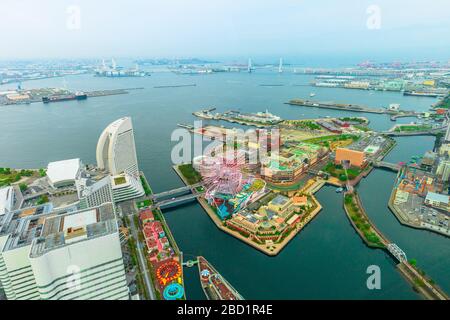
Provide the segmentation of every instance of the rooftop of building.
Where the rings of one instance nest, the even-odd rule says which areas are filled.
[[[270,204],[283,206],[284,205],[290,201],[291,200],[287,197],[282,195],[278,195],[272,200],[271,200]]]
[[[38,256],[54,249],[62,247],[69,244],[101,236],[118,231],[117,223],[115,218],[114,207],[112,203],[105,203],[98,207],[53,216],[49,217],[45,220],[41,234],[32,244],[31,253],[32,256]]]
[[[30,244],[34,238],[40,235],[45,218],[52,213],[53,207],[52,203],[48,203],[43,205],[12,211],[0,217],[0,237],[5,236],[9,236],[3,250],[9,250]]]
[[[449,201],[449,197],[448,195],[440,194],[432,192],[428,192],[426,196],[426,200],[428,200],[434,202],[446,203],[448,206]]]
[[[73,159],[50,162],[48,165],[46,174],[50,181],[54,184],[66,181],[75,180],[77,177],[81,168],[81,161],[78,157],[77,159]]]
[[[0,216],[5,215],[9,210],[10,212],[13,206],[14,194],[14,188],[10,186],[0,188]]]

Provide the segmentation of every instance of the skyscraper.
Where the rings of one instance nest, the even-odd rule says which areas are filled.
[[[136,177],[139,175],[133,129],[131,118],[127,117],[124,117],[113,122],[103,131],[98,141],[96,155],[98,168],[108,171],[112,175],[118,175],[123,173],[127,173]]]
[[[111,123],[103,132],[100,137],[97,146],[96,156],[99,169],[106,170],[111,176],[110,182],[114,201],[115,203],[143,196],[145,193],[140,180],[139,175],[133,129],[131,118],[125,117]],[[85,197],[90,196],[92,192],[88,192]],[[101,190],[107,190],[102,187]],[[102,202],[96,202],[97,205]]]
[[[445,142],[450,142],[450,123],[447,127],[446,133],[445,136]]]
[[[29,208],[16,212],[11,212],[0,220],[0,280],[5,291],[7,299],[16,300],[40,299],[47,300],[66,300],[71,299],[88,300],[107,299],[116,300],[129,299],[129,294],[123,261],[118,227],[112,203],[106,203],[101,206],[74,212],[70,211],[52,211],[51,205]]]

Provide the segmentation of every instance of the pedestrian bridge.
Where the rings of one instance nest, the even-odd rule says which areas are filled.
[[[407,257],[404,251],[394,243],[389,243],[387,246],[388,251],[401,263],[407,263]]]
[[[151,207],[151,209],[161,208],[171,206],[178,205],[184,203],[188,201],[191,201],[196,199],[204,194],[204,192],[195,192],[197,193],[192,193],[185,195],[183,195],[176,197],[159,201],[158,202],[155,198],[155,201]]]
[[[197,183],[197,184],[190,185],[174,189],[166,191],[156,194],[152,194],[150,197],[152,200],[160,198],[167,197],[174,195],[188,192],[192,192],[192,190],[202,185],[201,183]]]
[[[374,161],[373,164],[374,167],[381,168],[389,170],[396,172],[400,171],[401,167],[399,164],[391,163],[384,161]]]

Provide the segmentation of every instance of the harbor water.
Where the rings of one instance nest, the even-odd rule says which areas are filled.
[[[155,73],[149,78],[100,78],[89,75],[65,77],[68,89],[89,91],[93,90],[144,87],[124,95],[101,97],[78,101],[0,107],[0,167],[27,168],[45,167],[49,161],[80,157],[84,163],[94,163],[97,139],[104,127],[117,118],[130,115],[133,120],[140,169],[144,171],[154,191],[158,192],[181,186],[182,182],[172,170],[171,149],[178,141],[171,141],[171,135],[178,123],[193,124],[192,112],[213,107],[219,112],[232,109],[247,112],[268,111],[286,119],[295,119],[334,116],[364,116],[370,119],[371,127],[377,130],[387,130],[394,124],[387,115],[354,113],[286,105],[286,101],[297,98],[360,104],[375,107],[387,106],[391,103],[400,103],[404,110],[426,111],[435,100],[430,98],[407,97],[395,92],[373,92],[332,88],[316,88],[308,85],[313,77],[288,73],[278,74],[272,71],[258,71],[254,73],[225,73],[196,76]],[[367,248],[350,225],[342,207],[342,194],[337,194],[333,188],[325,187],[316,195],[324,209],[307,227],[298,234],[277,257],[268,257],[234,238],[218,230],[198,204],[193,203],[164,211],[178,245],[187,259],[202,254],[246,299],[420,299],[398,272],[391,257],[382,251]],[[446,291],[450,293],[450,239],[427,231],[417,230],[402,226],[386,206],[396,174],[376,169],[357,187],[368,213],[380,230],[399,246]],[[397,138],[398,145],[386,159],[393,162],[405,161],[433,148],[434,141],[432,137]],[[186,269],[186,291],[188,299],[204,299],[196,269]],[[366,268],[375,264],[381,268],[381,290],[368,290]],[[63,86],[63,79],[56,78],[22,83],[23,88]],[[154,88],[160,86],[189,85],[197,86]],[[400,124],[414,119],[399,119]],[[13,86],[0,86],[3,91]],[[313,98],[308,97],[312,91],[316,94]]]

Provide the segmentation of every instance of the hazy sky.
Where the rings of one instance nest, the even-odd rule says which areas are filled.
[[[320,55],[360,56],[369,58],[386,57],[399,59],[420,58],[450,59],[450,0],[444,0],[238,0],[23,0],[0,0],[0,59],[22,58],[79,57],[185,57],[189,56],[212,57],[269,55],[297,56]]]

